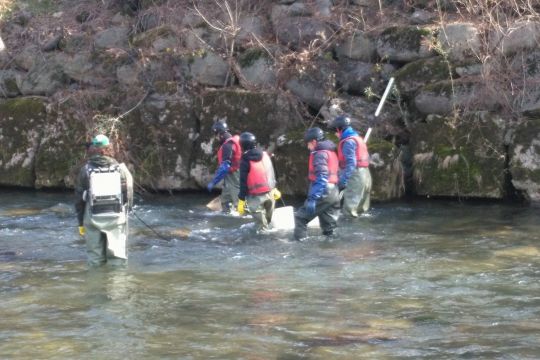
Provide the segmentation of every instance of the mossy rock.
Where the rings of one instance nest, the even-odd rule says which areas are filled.
[[[505,131],[504,121],[493,114],[484,113],[475,113],[459,119],[437,116],[430,116],[427,123],[416,124],[413,129],[411,140],[413,155],[413,175],[416,194],[425,196],[490,198],[499,199],[503,197],[505,192],[505,149],[503,140]]]
[[[38,153],[36,157],[35,174],[36,177],[35,182],[35,188],[73,188],[78,171],[84,159],[85,153],[85,144],[87,140],[86,127],[84,119],[80,119],[77,113],[73,111],[78,105],[69,98],[66,102],[51,105],[43,131]]]
[[[375,137],[371,137],[368,144],[368,150],[370,154],[370,170],[372,177],[372,186],[371,199],[378,201],[385,201],[400,199],[405,193],[404,180],[404,172],[402,164],[402,160],[401,149],[391,142],[381,139]]]
[[[413,26],[394,26],[386,29],[379,36],[377,42],[377,51],[380,57],[389,61],[404,62],[411,62],[422,58],[426,58],[434,55],[433,51],[430,49],[429,44],[433,43],[435,37],[435,33],[432,29]]]
[[[514,140],[510,148],[510,170],[512,177],[512,184],[518,190],[523,192],[528,200],[540,205],[540,117],[525,118],[518,127],[514,137]]]
[[[43,127],[46,122],[46,104],[43,99],[32,97],[23,97],[0,101],[0,141],[0,185],[30,187],[34,187],[35,178],[34,169],[36,156],[39,146]]]
[[[134,176],[135,182],[142,186],[159,190],[192,189],[194,185],[190,173],[190,167],[193,160],[193,151],[197,137],[197,122],[195,117],[191,100],[187,99],[171,99],[158,104],[148,102],[131,114],[124,121],[125,126],[123,130],[129,142],[129,153],[135,167]]]
[[[164,25],[149,30],[133,37],[132,41],[132,45],[136,47],[148,47],[152,45],[158,38],[175,37],[176,36],[174,30],[170,26]]]
[[[241,53],[238,58],[238,62],[241,67],[244,68],[250,67],[252,65],[259,59],[264,58],[268,59],[268,55],[265,49],[261,48],[253,47]]]
[[[437,57],[438,58],[422,59],[407,64],[398,70],[395,74],[396,82],[400,93],[406,96],[409,96],[415,93],[421,87],[432,83],[451,79],[451,75],[455,78],[455,73],[452,65],[445,61],[443,58]]]

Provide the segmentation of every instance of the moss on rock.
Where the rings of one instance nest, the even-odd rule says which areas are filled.
[[[41,98],[27,97],[0,101],[0,141],[0,185],[29,187],[33,187],[35,179],[34,169],[36,154],[38,150],[41,134],[41,130],[45,123],[46,119],[46,104]]]

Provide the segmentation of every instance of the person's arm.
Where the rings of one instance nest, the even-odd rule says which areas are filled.
[[[245,200],[247,193],[247,177],[250,170],[250,164],[248,160],[244,158],[242,158],[240,165],[240,183],[239,196],[238,194],[239,199],[245,201]]]
[[[122,175],[122,193],[125,198],[123,199],[127,205],[129,211],[131,211],[133,207],[133,178],[130,172],[125,164],[121,162],[120,166]]]
[[[233,153],[232,142],[227,142],[222,145],[222,160],[217,169],[214,176],[209,185],[210,188],[212,188],[216,185],[222,180],[223,180],[228,173],[231,166]]]
[[[84,193],[88,190],[89,185],[88,184],[88,179],[87,175],[86,166],[83,166],[80,170],[76,183],[75,188],[75,208],[77,215],[78,225],[83,227],[83,223],[86,201],[83,197]]]
[[[340,173],[339,180],[339,184],[340,188],[346,187],[348,180],[356,168],[356,149],[357,143],[352,139],[347,140],[343,143],[342,150],[343,156],[345,160],[345,167]]]
[[[324,195],[328,181],[329,176],[328,161],[328,153],[321,151],[314,154],[313,161],[313,167],[315,172],[316,180],[311,184],[308,195],[308,201],[318,200]]]

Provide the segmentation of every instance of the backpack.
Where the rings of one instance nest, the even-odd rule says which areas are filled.
[[[123,198],[122,200],[121,174],[119,165],[113,165],[109,167],[104,167],[92,168],[88,170],[89,178],[89,183],[88,200],[90,203],[90,210],[93,215],[100,214],[105,215],[118,214],[122,212]]]

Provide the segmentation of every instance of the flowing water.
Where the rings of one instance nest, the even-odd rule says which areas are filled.
[[[290,241],[291,234],[276,232],[265,235],[254,235],[247,219],[223,216],[204,209],[210,197],[198,194],[147,197],[136,200],[135,214],[157,232],[159,236],[132,215],[128,266],[87,269],[84,242],[78,235],[71,194],[9,191],[4,189],[0,193],[0,357],[4,359],[303,359],[538,359],[540,355],[540,210],[497,204],[463,204],[452,202],[423,202],[376,204],[366,217],[341,224],[338,238],[329,240],[317,235],[303,242]]]

